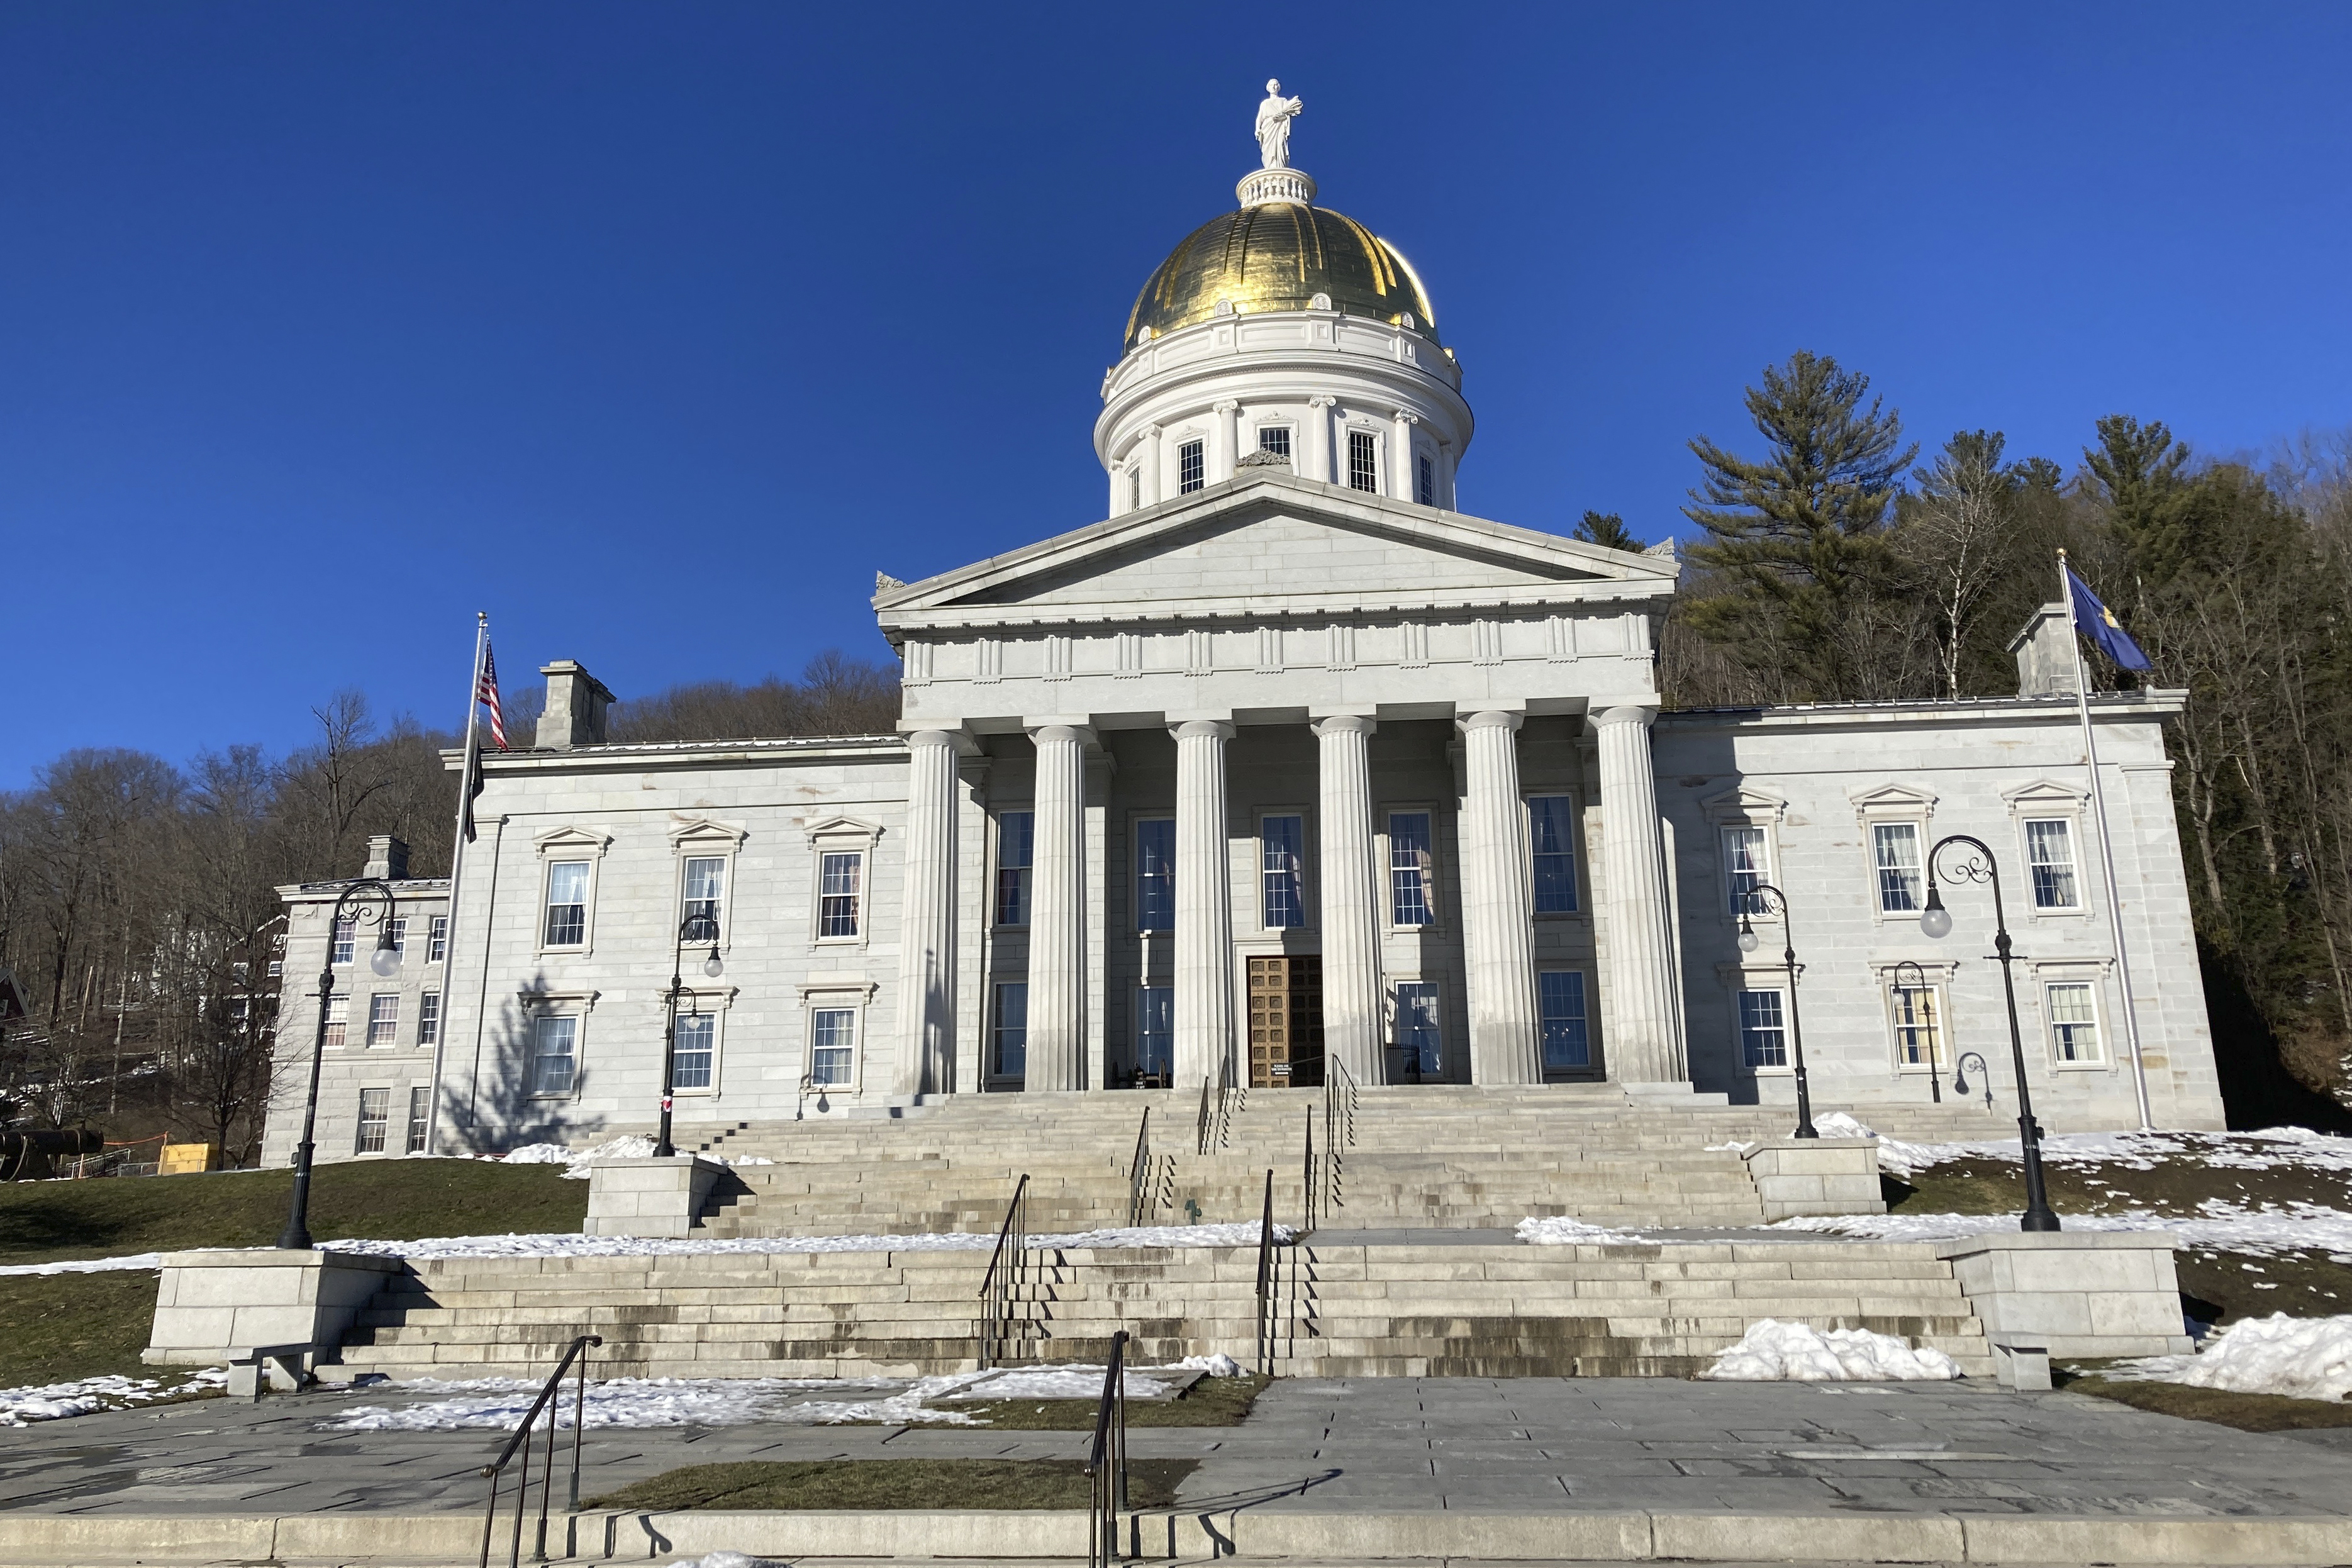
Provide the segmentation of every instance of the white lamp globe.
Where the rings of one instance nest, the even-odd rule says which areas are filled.
[[[1741,951],[1748,953],[1754,953],[1759,945],[1758,936],[1751,928],[1743,928],[1738,936],[1738,945]]]
[[[720,956],[715,946],[711,950],[703,966],[703,971],[708,977],[718,978],[722,973],[722,965]]]
[[[1948,936],[1952,929],[1953,922],[1948,911],[1938,904],[1927,908],[1921,915],[1919,923],[1923,935],[1931,939],[1941,939]]]
[[[369,962],[372,970],[378,977],[391,977],[399,970],[401,961],[399,950],[388,941],[378,944]]]

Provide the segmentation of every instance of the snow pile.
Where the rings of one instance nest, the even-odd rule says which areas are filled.
[[[1055,1249],[1092,1248],[1174,1248],[1259,1245],[1262,1224],[1252,1221],[1181,1226],[1116,1228],[1076,1233],[1031,1235],[1028,1239],[1030,1248]],[[1273,1228],[1276,1243],[1288,1243],[1296,1239],[1296,1228],[1277,1223]]]
[[[717,1551],[696,1559],[677,1560],[667,1568],[786,1568],[786,1564],[770,1559],[750,1556],[735,1552]]]
[[[2147,1357],[2117,1364],[2105,1376],[2161,1381],[2232,1392],[2275,1395],[2307,1399],[2338,1401],[2352,1397],[2352,1314],[2302,1320],[2284,1314],[2240,1321],[2206,1342],[2202,1350],[2193,1354]]]
[[[1054,1399],[1098,1399],[1103,1390],[1108,1366],[1073,1364],[999,1371],[943,1396],[960,1401]],[[1148,1375],[1151,1369],[1126,1369],[1122,1375],[1123,1391],[1129,1399],[1162,1399],[1173,1396],[1175,1384]]]
[[[2171,1131],[2045,1134],[2041,1143],[2045,1166],[2118,1165],[2129,1169],[2154,1170],[2158,1160],[2186,1158],[2217,1168],[2263,1170],[2292,1166],[2352,1175],[2352,1137],[2334,1136],[2298,1127],[2280,1127],[2251,1132],[2229,1133]],[[1945,1143],[1912,1143],[1883,1138],[1879,1159],[1882,1171],[1902,1177],[1936,1165],[1970,1159],[2021,1162],[2021,1145],[2016,1138]],[[1820,1123],[1826,1136],[1828,1118]]]
[[[1200,1370],[1212,1376],[1225,1377],[1239,1375],[1243,1370],[1241,1364],[1231,1356],[1219,1353],[1206,1355],[1187,1356],[1173,1365],[1179,1370]]]
[[[2219,1199],[2207,1199],[2193,1216],[2162,1215],[2141,1210],[2103,1215],[2062,1214],[2063,1228],[2080,1231],[2156,1231],[2174,1234],[2188,1246],[2260,1256],[2275,1256],[2314,1249],[2326,1249],[2337,1262],[2352,1263],[2352,1213],[2305,1204],[2253,1210]],[[1767,1228],[1843,1235],[1866,1239],[1902,1241],[1944,1240],[2017,1228],[2018,1214],[2001,1215],[1910,1214],[1799,1217],[1776,1222]]]
[[[0,1389],[0,1427],[20,1427],[38,1422],[72,1417],[150,1401],[184,1396],[226,1383],[226,1368],[203,1370],[180,1382],[166,1385],[162,1379],[110,1375],[50,1385]]]
[[[1876,1132],[1850,1114],[1843,1112],[1833,1112],[1815,1119],[1814,1124],[1817,1132],[1822,1139],[1871,1139],[1880,1136]]]
[[[1711,1366],[1698,1375],[1703,1379],[1728,1381],[1805,1381],[1809,1382],[1951,1380],[1962,1375],[1955,1361],[1933,1348],[1912,1349],[1903,1339],[1859,1329],[1821,1331],[1805,1324],[1766,1319],[1752,1324],[1738,1343],[1722,1353]]]
[[[588,1179],[593,1161],[609,1158],[649,1158],[656,1147],[652,1138],[641,1135],[625,1135],[585,1149],[575,1149],[562,1144],[542,1143],[522,1145],[502,1155],[486,1156],[499,1163],[520,1165],[557,1164],[564,1166],[563,1176],[570,1179]],[[703,1152],[700,1157],[739,1166],[772,1165],[773,1161],[764,1156]]]
[[[158,1270],[161,1266],[160,1255],[154,1252],[100,1259],[42,1263],[0,1266],[0,1276],[51,1275],[140,1270]]]
[[[1524,1218],[1515,1228],[1515,1234],[1521,1242],[1538,1245],[1571,1245],[1578,1244],[1608,1245],[1643,1242],[1647,1239],[1639,1234],[1617,1230],[1567,1217]]]

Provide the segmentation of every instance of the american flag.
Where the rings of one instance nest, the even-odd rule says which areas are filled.
[[[510,749],[504,729],[502,709],[495,670],[494,655],[486,637],[484,643],[482,670],[476,695],[478,701],[486,706],[488,710],[492,737],[502,751]]]

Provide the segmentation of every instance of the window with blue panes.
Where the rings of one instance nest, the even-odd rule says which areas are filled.
[[[1536,796],[1528,799],[1534,907],[1537,914],[1573,913],[1578,909],[1571,802],[1568,796]]]
[[[1396,984],[1396,1037],[1402,1061],[1402,1070],[1408,1078],[1430,1078],[1441,1073],[1442,1058],[1438,986],[1432,982],[1402,981]]]
[[[676,1017],[672,1064],[672,1085],[678,1090],[709,1090],[712,1085],[715,1048],[716,1015],[688,1012]]]
[[[1303,818],[1297,815],[1268,816],[1261,820],[1261,854],[1264,925],[1268,929],[1298,928],[1306,925],[1303,904]]]
[[[1433,921],[1432,878],[1432,814],[1426,810],[1391,812],[1388,818],[1391,863],[1391,924],[1402,928],[1430,925]]]
[[[1176,823],[1169,818],[1137,821],[1137,889],[1136,926],[1140,931],[1172,931],[1174,911],[1173,894]]]
[[[1538,975],[1539,1017],[1543,1065],[1547,1071],[1574,1071],[1591,1066],[1585,994],[1585,977],[1580,971],[1543,971]]]

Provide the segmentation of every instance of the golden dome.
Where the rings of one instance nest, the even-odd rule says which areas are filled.
[[[1131,350],[1145,327],[1155,336],[1211,319],[1223,300],[1238,314],[1308,309],[1317,295],[1326,295],[1334,309],[1399,325],[1409,311],[1418,329],[1434,340],[1433,313],[1417,277],[1401,254],[1360,225],[1335,211],[1279,200],[1244,207],[1204,224],[1179,244],[1141,290],[1128,323],[1125,343]]]

